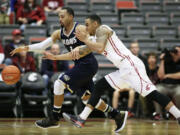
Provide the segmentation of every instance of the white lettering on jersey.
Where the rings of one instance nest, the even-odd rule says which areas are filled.
[[[72,37],[74,38],[66,39],[62,39],[62,43],[65,45],[70,45],[78,43],[77,42],[77,41],[76,37]]]

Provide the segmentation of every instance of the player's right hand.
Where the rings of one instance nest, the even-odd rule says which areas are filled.
[[[79,49],[79,47],[74,48],[71,52],[71,55],[73,60],[76,60],[80,58]]]
[[[29,47],[27,46],[23,46],[19,47],[10,52],[11,57],[12,56],[17,53],[25,51],[28,51]]]

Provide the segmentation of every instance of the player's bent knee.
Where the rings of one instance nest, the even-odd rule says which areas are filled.
[[[65,85],[64,82],[63,82],[60,80],[56,80],[54,84],[54,94],[56,95],[60,95],[64,94]]]

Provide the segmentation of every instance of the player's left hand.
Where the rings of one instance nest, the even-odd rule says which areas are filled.
[[[86,41],[88,37],[88,33],[84,31],[76,30],[75,36],[81,41],[84,42]]]
[[[41,58],[45,59],[56,60],[53,54],[47,51],[46,51],[42,54],[45,55]]]
[[[74,60],[76,60],[80,58],[79,50],[79,47],[74,48],[71,52],[72,58]]]

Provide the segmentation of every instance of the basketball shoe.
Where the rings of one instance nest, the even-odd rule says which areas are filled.
[[[64,118],[66,121],[71,123],[77,127],[80,128],[84,127],[85,122],[86,121],[82,119],[78,116],[76,116],[66,113],[64,113],[62,114]]]
[[[52,117],[53,118],[45,118],[41,120],[37,120],[35,123],[36,126],[42,128],[55,128],[59,127],[59,120],[57,120]]]
[[[115,130],[115,132],[119,132],[123,130],[125,126],[128,114],[128,112],[126,111],[120,111],[120,112],[114,119],[117,126]],[[82,119],[78,116],[70,115],[72,114],[63,113],[63,116],[65,120],[71,123],[77,127],[81,128],[82,127],[84,126],[85,122],[86,121]]]

